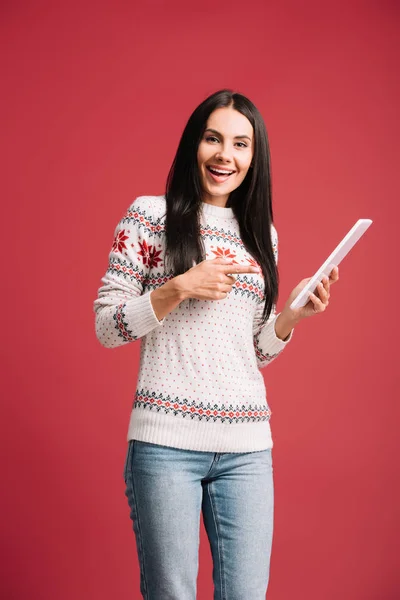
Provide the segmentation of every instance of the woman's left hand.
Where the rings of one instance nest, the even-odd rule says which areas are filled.
[[[291,293],[282,312],[286,313],[290,320],[297,322],[306,317],[308,317],[325,311],[329,303],[330,293],[330,285],[338,281],[339,277],[339,270],[336,265],[331,271],[329,278],[325,276],[320,284],[316,287],[315,293],[311,294],[310,299],[305,306],[294,309],[289,308],[291,303],[310,280],[311,278],[302,280],[294,289]]]

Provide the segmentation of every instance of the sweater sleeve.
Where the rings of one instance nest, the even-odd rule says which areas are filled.
[[[114,238],[108,259],[108,267],[104,276],[101,280],[103,284],[98,290],[98,296],[93,305],[93,309],[95,313],[95,329],[97,338],[102,345],[107,348],[114,348],[134,341],[144,336],[156,327],[162,326],[164,319],[158,320],[151,304],[150,295],[152,290],[144,292],[144,283],[148,275],[155,249],[154,242],[154,231],[152,199],[141,195],[134,200],[116,227],[114,233]]]
[[[282,351],[287,345],[292,338],[293,334],[293,329],[285,341],[277,337],[275,330],[275,322],[280,313],[276,314],[276,305],[273,305],[269,318],[265,324],[261,326],[261,320],[265,302],[261,302],[256,311],[253,328],[253,335],[254,345],[257,361],[258,368],[262,369],[274,360]],[[271,226],[272,238],[272,244],[276,265],[278,262],[278,236],[274,225]]]

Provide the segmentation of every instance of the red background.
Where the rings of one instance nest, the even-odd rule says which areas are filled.
[[[264,115],[271,142],[275,218],[279,239],[281,285],[278,310],[301,279],[309,277],[358,218],[373,218],[373,225],[343,263],[326,312],[299,323],[292,342],[278,361],[264,370],[273,416],[275,495],[275,526],[268,600],[393,600],[400,597],[398,566],[398,429],[399,407],[397,278],[399,195],[399,3],[395,1],[331,2],[186,2],[153,0],[145,2],[3,2],[1,7],[2,117],[2,230],[3,270],[2,312],[4,384],[0,438],[2,442],[2,585],[4,598],[50,600],[139,598],[139,569],[122,476],[128,421],[137,375],[139,343],[111,351],[100,346],[95,337],[92,305],[105,270],[116,223],[136,195],[161,194],[184,125],[193,109],[208,95],[225,86],[248,95]],[[211,554],[202,525],[198,599],[212,598]]]

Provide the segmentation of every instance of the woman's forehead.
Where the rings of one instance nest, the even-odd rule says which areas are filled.
[[[241,112],[229,107],[223,107],[215,110],[211,113],[207,121],[206,129],[210,128],[213,129],[221,134],[233,137],[240,136],[248,136],[251,138],[253,134],[253,128],[249,120]]]

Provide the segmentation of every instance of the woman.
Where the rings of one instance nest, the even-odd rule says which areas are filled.
[[[196,596],[200,515],[201,511],[213,558],[214,599],[264,600],[268,584],[273,527],[273,492],[272,441],[269,420],[271,415],[261,370],[277,357],[291,340],[294,326],[308,316],[323,312],[329,304],[330,284],[338,279],[338,268],[334,269],[305,307],[292,310],[289,304],[309,280],[303,279],[292,292],[281,313],[275,312],[278,289],[278,237],[273,223],[269,147],[264,121],[254,104],[243,95],[222,89],[206,99],[193,112],[184,130],[168,179],[165,196],[138,196],[117,225],[107,271],[94,303],[97,339],[109,349],[142,339],[138,380],[130,419],[124,477],[139,559],[141,593],[146,600],[194,600]]]

